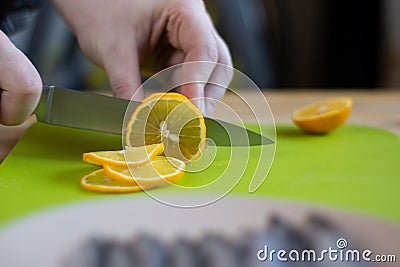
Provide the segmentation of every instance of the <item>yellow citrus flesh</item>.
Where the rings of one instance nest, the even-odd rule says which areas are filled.
[[[135,111],[128,122],[126,136],[126,144],[133,147],[159,143],[164,143],[164,153],[166,156],[176,158],[183,161],[192,161],[198,159],[205,148],[206,129],[203,117],[201,113],[187,98],[180,94],[176,93],[158,93],[148,96],[139,107]]]
[[[104,165],[104,172],[106,176],[117,181],[129,183],[135,183],[143,187],[151,187],[160,185],[168,183],[174,183],[180,180],[184,173],[185,166],[184,162],[174,158],[169,158],[162,156],[158,156],[145,165],[137,167],[129,167],[131,168],[106,165]]]
[[[98,166],[101,166],[105,164],[109,165],[118,166],[138,166],[143,165],[147,163],[156,156],[163,153],[163,144],[161,143],[137,147],[129,147],[125,150],[115,151],[102,151],[83,153],[83,161],[86,163]]]
[[[335,98],[324,101],[312,104],[295,111],[292,115],[292,119],[296,125],[297,125],[303,130],[310,133],[321,134],[331,131],[345,123],[350,114],[352,107],[353,103],[352,99],[348,98]]]
[[[117,193],[125,193],[141,191],[143,187],[141,187],[136,184],[132,182],[131,183],[123,182],[118,181],[111,179],[105,175],[103,169],[100,169],[89,174],[81,178],[81,186],[86,189],[92,191],[98,192]]]

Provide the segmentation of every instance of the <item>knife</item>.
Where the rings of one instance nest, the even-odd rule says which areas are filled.
[[[40,100],[35,112],[38,121],[49,124],[115,134],[121,134],[122,132],[124,117],[128,106],[134,109],[142,103],[113,97],[52,86],[44,85]],[[269,138],[242,127],[223,121],[205,117],[205,121],[207,138],[212,139],[217,146],[237,146],[260,145],[271,144],[275,142]]]

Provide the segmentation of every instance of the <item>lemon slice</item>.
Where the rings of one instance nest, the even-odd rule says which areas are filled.
[[[164,154],[169,157],[173,157],[183,161],[192,161],[198,159],[205,148],[206,129],[203,116],[199,110],[183,95],[176,93],[155,93],[146,98],[137,108],[132,115],[127,125],[126,138],[126,145],[134,147],[160,143],[164,143]]]
[[[109,165],[103,165],[105,175],[108,177],[117,181],[129,183],[133,182],[143,187],[151,187],[161,185],[168,183],[174,183],[180,180],[184,173],[185,168],[185,164],[184,162],[174,158],[169,158],[162,156],[158,156],[145,165],[136,167],[130,167],[129,169],[126,167],[121,167]]]
[[[132,179],[130,182],[122,182],[111,179],[105,175],[103,169],[100,169],[89,174],[81,178],[81,186],[86,189],[90,191],[100,192],[115,193],[125,193],[141,191],[143,188],[135,184]]]
[[[331,131],[345,123],[350,114],[352,108],[353,102],[351,98],[346,98],[336,98],[312,104],[295,111],[292,115],[292,119],[296,125],[305,131],[310,133],[321,134]]]
[[[86,163],[98,166],[101,166],[105,164],[116,166],[126,166],[127,164],[130,166],[138,166],[143,165],[147,163],[156,156],[161,154],[163,151],[163,144],[161,143],[138,147],[129,147],[125,150],[115,151],[102,151],[83,153],[83,161]],[[127,161],[124,159],[128,159]]]

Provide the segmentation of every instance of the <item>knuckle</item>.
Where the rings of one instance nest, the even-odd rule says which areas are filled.
[[[24,94],[29,95],[40,95],[42,90],[42,85],[34,84],[33,84],[29,86],[24,89]]]
[[[208,44],[202,44],[204,45],[200,45],[197,49],[197,52],[200,58],[203,60],[214,62],[217,62],[218,60],[218,50],[216,46]]]
[[[138,89],[137,86],[131,83],[123,81],[124,82],[118,82],[113,84],[112,87],[113,96],[119,98],[121,98],[129,100],[133,98],[138,99],[140,99],[141,98],[140,93],[140,86]]]
[[[28,96],[37,96],[41,94],[42,88],[42,82],[40,78],[39,74],[35,73],[30,73],[30,75],[29,76],[25,76],[21,74],[13,78],[19,78],[19,80],[10,81],[6,82],[6,87],[5,89],[9,88],[9,90],[15,92],[16,94]]]
[[[223,68],[222,66],[222,73],[221,75],[223,83],[224,86],[228,86],[232,80],[234,75],[234,73],[233,68],[224,66]]]

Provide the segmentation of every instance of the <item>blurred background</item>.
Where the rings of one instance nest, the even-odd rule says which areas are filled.
[[[286,0],[205,0],[207,7],[219,31],[230,47],[235,66],[253,79],[259,87],[267,89],[289,88],[400,88],[400,33],[396,26],[400,24],[400,0],[304,0],[300,1]],[[109,86],[106,74],[86,60],[80,52],[75,39],[62,20],[50,4],[45,1],[42,8],[34,12],[27,22],[27,26],[12,36],[14,43],[27,54],[41,73],[44,83],[73,88],[100,89],[108,90]]]

